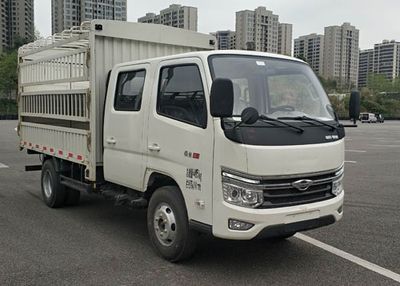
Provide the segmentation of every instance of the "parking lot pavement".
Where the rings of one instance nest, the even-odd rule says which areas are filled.
[[[345,163],[345,178],[344,182],[345,190],[344,216],[340,223],[321,229],[308,232],[309,235],[322,241],[396,272],[400,274],[400,194],[399,190],[400,180],[400,122],[387,121],[383,124],[358,124],[358,128],[346,128],[346,144],[345,149],[352,151],[344,153],[346,160],[353,163]]]
[[[40,198],[39,172],[24,173],[24,165],[38,163],[37,156],[29,156],[17,150],[17,140],[14,129],[16,121],[0,121],[0,164],[7,166],[0,169],[0,285],[229,285],[399,285],[395,281],[301,239],[296,237],[285,241],[252,241],[248,242],[228,241],[202,236],[196,256],[192,260],[179,264],[168,263],[154,254],[147,236],[145,211],[134,211],[121,207],[117,207],[99,197],[84,195],[80,206],[54,210],[47,208]],[[400,143],[400,122],[387,122],[383,124],[365,124],[353,129],[347,128],[346,149],[366,152],[346,152],[345,186],[346,190],[345,213],[343,221],[328,227],[303,233],[307,236],[396,273],[400,273],[400,195],[398,191],[400,165],[400,148],[396,148]]]

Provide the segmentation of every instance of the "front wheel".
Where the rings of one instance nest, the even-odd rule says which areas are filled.
[[[190,229],[189,227],[187,211],[183,197],[179,189],[174,186],[165,186],[156,190],[150,200],[147,215],[147,223],[149,236],[153,246],[162,257],[172,262],[177,262],[188,258],[193,254],[196,247],[197,233]]]

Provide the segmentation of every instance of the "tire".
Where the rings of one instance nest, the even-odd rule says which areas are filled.
[[[75,190],[68,188],[66,190],[65,200],[64,198],[64,204],[67,206],[75,206],[79,204],[80,198],[80,191]]]
[[[157,253],[162,257],[171,262],[177,262],[190,258],[195,251],[197,239],[197,233],[189,228],[188,217],[184,200],[179,188],[172,186],[167,186],[157,189],[151,198],[147,213],[147,223],[150,240]]]
[[[66,195],[66,191],[64,186],[60,184],[60,177],[55,168],[54,163],[51,159],[44,161],[42,168],[41,179],[42,198],[48,207],[53,208],[63,207]]]

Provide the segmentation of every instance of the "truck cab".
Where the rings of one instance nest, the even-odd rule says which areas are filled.
[[[344,193],[342,183],[344,163],[344,128],[339,124],[325,92],[309,66],[304,62],[288,57],[262,53],[238,51],[230,52],[213,51],[191,53],[120,64],[111,71],[105,107],[104,128],[104,176],[107,181],[143,192],[149,191],[148,183],[159,177],[169,182],[182,199],[189,227],[209,232],[217,237],[229,239],[249,239],[274,236],[287,237],[299,231],[331,224],[341,219]],[[150,235],[155,238],[153,242],[164,256],[168,256],[163,249],[173,244],[177,238],[179,212],[171,200],[162,199],[152,204],[153,195],[150,199],[148,224]],[[243,118],[252,110],[253,121]]]

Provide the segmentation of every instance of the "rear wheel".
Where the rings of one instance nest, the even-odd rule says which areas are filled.
[[[66,194],[66,191],[64,186],[60,184],[60,177],[55,168],[54,164],[52,160],[46,160],[43,164],[42,168],[41,181],[42,195],[43,199],[47,206],[54,208],[58,208],[63,206]]]
[[[194,252],[196,245],[197,233],[189,228],[187,212],[184,200],[180,191],[176,186],[165,186],[156,190],[150,200],[147,215],[147,223],[149,235],[153,246],[162,257],[172,262],[177,262],[189,258]]]

